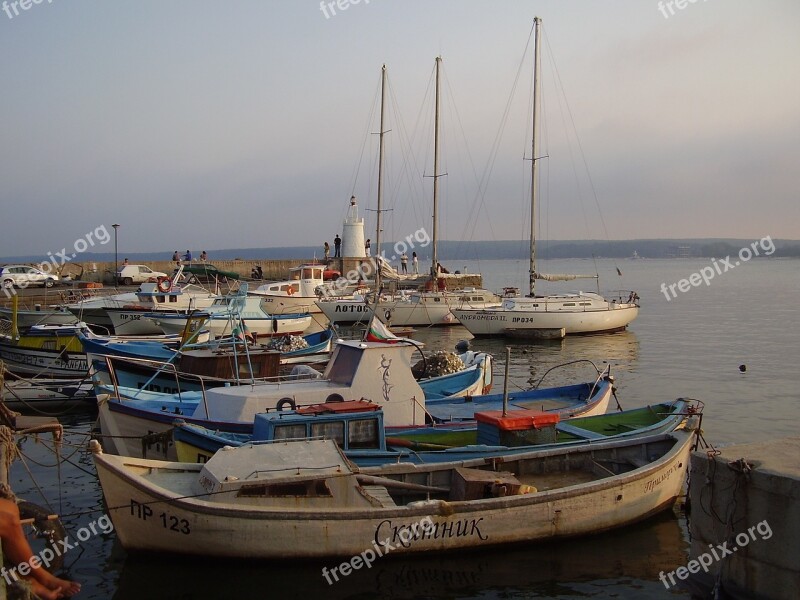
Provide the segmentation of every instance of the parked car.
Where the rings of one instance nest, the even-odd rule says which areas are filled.
[[[7,265],[0,268],[0,281],[5,288],[17,287],[24,288],[33,285],[42,285],[49,288],[56,284],[59,280],[58,275],[51,273],[47,273],[40,269],[29,265]]]
[[[167,277],[166,273],[151,270],[148,266],[139,264],[133,265],[129,264],[121,267],[117,274],[117,281],[123,285],[129,285],[143,283],[149,281],[155,281],[160,277]]]

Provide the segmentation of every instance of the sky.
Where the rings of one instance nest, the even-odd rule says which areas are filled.
[[[654,0],[365,0],[322,6],[318,0],[189,0],[118,2],[55,0],[8,2],[0,3],[0,76],[3,114],[0,120],[0,257],[55,253],[103,227],[117,223],[120,253],[320,244],[340,233],[351,195],[356,195],[370,237],[374,240],[377,186],[378,106],[381,65],[387,65],[389,88],[385,122],[384,241],[399,239],[431,225],[433,174],[432,76],[435,58],[441,55],[440,238],[454,240],[525,239],[529,215],[531,47],[527,47],[534,16],[543,18],[543,95],[539,235],[550,239],[733,238],[800,238],[800,35],[800,4],[795,0],[709,0],[661,2]]]

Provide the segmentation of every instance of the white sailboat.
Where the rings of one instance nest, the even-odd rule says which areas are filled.
[[[538,273],[536,266],[535,208],[538,179],[539,142],[537,130],[541,100],[540,73],[541,69],[540,46],[541,19],[535,17],[533,125],[531,166],[531,223],[530,240],[529,295],[525,297],[515,297],[505,298],[500,306],[482,309],[468,307],[454,308],[452,313],[475,336],[545,337],[558,338],[570,334],[583,334],[613,332],[623,330],[635,319],[639,312],[638,297],[633,291],[629,295],[609,300],[596,293],[572,293],[538,296],[535,292],[535,280],[566,281],[582,278],[596,279],[598,275],[559,275]]]
[[[438,196],[439,160],[439,141],[440,71],[441,57],[436,57],[433,198],[432,266],[426,289],[403,291],[393,294],[378,293],[375,299],[359,293],[347,298],[327,299],[320,300],[317,304],[330,321],[338,323],[368,323],[374,313],[386,324],[401,327],[437,326],[459,324],[451,311],[453,307],[467,306],[476,308],[499,305],[500,298],[492,292],[472,288],[448,289],[447,280],[457,279],[458,276],[443,278],[439,270],[437,247],[438,235]],[[376,289],[381,290],[381,279],[408,280],[426,279],[423,275],[397,274],[380,254],[381,234],[383,172],[386,66],[382,67],[379,157],[378,166],[376,246],[378,256],[373,261],[376,278]]]

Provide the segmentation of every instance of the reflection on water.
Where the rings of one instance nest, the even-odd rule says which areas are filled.
[[[659,571],[671,571],[686,561],[687,543],[678,520],[671,512],[630,528],[578,540],[565,540],[524,547],[498,549],[488,548],[466,553],[429,556],[378,559],[370,569],[362,569],[328,586],[320,569],[336,566],[340,561],[276,564],[225,562],[188,558],[177,561],[138,557],[125,559],[114,600],[232,598],[256,596],[275,598],[378,599],[552,597],[588,596],[603,597],[627,590],[639,597],[664,598],[665,589],[658,579]]]
[[[531,387],[552,366],[580,359],[611,365],[624,409],[690,396],[705,401],[704,431],[710,442],[748,442],[795,434],[799,415],[796,347],[800,329],[796,299],[800,292],[799,261],[753,261],[667,302],[659,290],[661,282],[673,283],[705,266],[705,261],[638,261],[621,264],[629,282],[612,286],[636,289],[642,298],[642,311],[627,333],[567,338],[563,341],[543,343],[473,339],[473,349],[490,351],[496,356],[495,391],[501,391],[505,345],[511,346],[510,389]],[[321,564],[221,563],[213,560],[127,557],[112,535],[94,537],[67,555],[68,575],[84,583],[80,599],[181,599],[261,597],[279,598],[447,598],[457,599],[625,597],[645,598],[688,597],[686,593],[664,589],[657,576],[687,563],[687,544],[683,523],[669,514],[633,527],[588,538],[547,543],[521,548],[485,549],[466,554],[380,560],[370,570],[359,571],[330,588],[321,576]],[[81,450],[95,416],[71,417],[60,470],[35,464],[55,465],[53,456],[30,438],[21,445],[27,461],[54,511],[62,515],[71,534],[102,514],[102,496],[90,458]],[[426,350],[452,349],[459,340],[471,337],[463,327],[419,329],[412,336],[426,343]],[[556,386],[594,379],[592,366],[578,363],[550,372],[542,386]],[[514,273],[526,274],[527,262],[505,261],[483,270],[496,279],[486,284],[494,289],[510,282]],[[20,497],[45,505],[19,460],[12,471],[11,484]],[[579,261],[564,261],[550,270],[575,273],[586,269]],[[739,373],[738,364],[747,364],[747,372]]]
[[[511,359],[509,375],[511,389],[527,389],[537,384],[547,374],[540,387],[550,387],[571,384],[582,381],[594,380],[597,372],[586,362],[567,364],[576,361],[591,361],[601,370],[610,364],[612,374],[618,375],[636,370],[639,356],[639,344],[636,334],[630,330],[609,335],[568,337],[562,340],[539,341],[535,342],[486,338],[475,338],[470,340],[472,350],[489,352],[495,356],[495,391],[502,391],[505,348],[511,347]],[[442,329],[427,328],[414,331],[413,337],[426,344],[425,351],[446,350],[452,351],[459,340],[471,338],[468,331],[459,325]]]

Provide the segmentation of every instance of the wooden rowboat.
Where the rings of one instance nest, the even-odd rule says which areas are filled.
[[[94,459],[108,509],[120,542],[128,551],[157,552],[249,559],[280,559],[346,557],[376,560],[377,556],[486,547],[597,533],[630,524],[671,507],[681,492],[696,431],[687,429],[668,434],[491,459],[421,466],[404,464],[362,469],[353,468],[333,440],[310,440],[246,446],[220,451],[206,464],[169,462],[105,455],[93,441]]]

